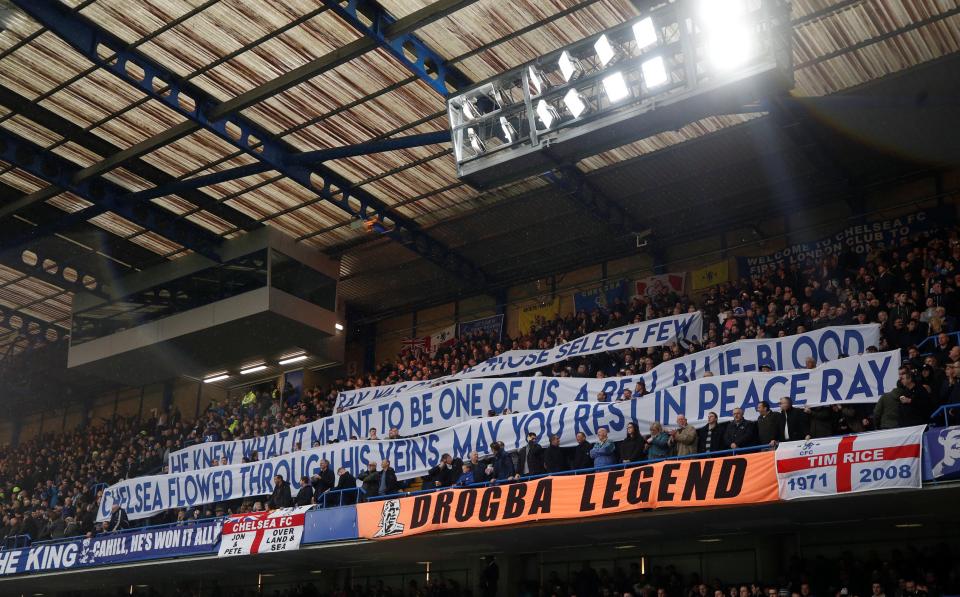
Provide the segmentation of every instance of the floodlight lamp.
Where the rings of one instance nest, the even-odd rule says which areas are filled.
[[[478,119],[479,115],[476,108],[473,104],[471,100],[465,98],[462,102],[461,110],[468,121]]]
[[[611,103],[615,103],[626,98],[630,93],[623,75],[620,71],[617,71],[603,78],[602,83],[608,99]]]
[[[658,87],[668,82],[668,77],[663,59],[660,55],[643,62],[641,67],[644,81],[648,89]]]
[[[710,34],[707,43],[707,54],[712,65],[718,70],[729,70],[741,66],[749,60],[754,51],[754,32],[744,24],[739,24]]]
[[[701,0],[699,8],[699,14],[701,27],[714,31],[733,26],[742,21],[746,11],[746,4],[745,0]]]
[[[501,116],[499,120],[501,128],[505,141],[509,144],[514,142],[517,136],[516,130],[506,117]]]
[[[542,77],[538,70],[533,66],[529,66],[528,69],[529,79],[535,90],[537,95],[542,95],[544,88],[544,82]]]
[[[485,145],[483,142],[478,136],[473,128],[467,128],[467,134],[469,142],[473,150],[477,153],[483,153],[485,150]]]
[[[601,66],[605,66],[612,60],[615,55],[615,52],[611,45],[607,37],[604,33],[594,44],[594,49],[600,61]]]
[[[647,17],[633,25],[632,29],[637,43],[637,50],[643,50],[659,42],[655,26],[651,17]]]
[[[563,102],[574,118],[578,118],[586,111],[587,107],[580,95],[576,89],[570,89],[564,97]]]
[[[558,65],[565,82],[570,82],[570,81],[576,73],[578,69],[576,62],[571,57],[568,51],[564,50],[561,54],[558,60]]]
[[[546,101],[541,99],[538,103],[536,111],[539,118],[546,128],[549,129],[556,119],[555,111],[553,107],[549,105]]]

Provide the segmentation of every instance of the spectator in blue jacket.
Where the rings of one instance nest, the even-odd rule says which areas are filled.
[[[467,486],[472,484],[475,482],[474,478],[473,465],[468,462],[462,465],[462,473],[454,484],[454,486],[461,487]]]
[[[649,459],[655,459],[664,458],[670,455],[671,450],[670,441],[670,436],[663,430],[662,426],[659,422],[655,422],[650,425],[650,434],[646,440]]]
[[[504,480],[515,476],[515,469],[512,458],[505,452],[504,445],[500,442],[495,442],[490,446],[493,453],[493,461],[487,468],[487,475],[497,480]]]
[[[597,430],[598,443],[597,441],[589,452],[595,467],[601,467],[615,464],[616,460],[616,448],[614,443],[608,440],[608,431],[606,427],[602,427]]]

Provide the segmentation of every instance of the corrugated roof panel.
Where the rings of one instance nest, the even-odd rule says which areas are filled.
[[[47,31],[38,37],[10,54],[3,59],[3,67],[0,71],[0,84],[29,99],[34,99],[57,86],[62,82],[80,73],[90,67],[91,63],[56,36]]]

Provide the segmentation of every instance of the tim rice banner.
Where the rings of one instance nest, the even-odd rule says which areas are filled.
[[[376,429],[378,437],[386,437],[389,430],[395,428],[403,438],[439,430],[488,415],[490,411],[499,414],[508,409],[515,413],[549,409],[561,404],[593,401],[601,390],[614,400],[626,389],[633,389],[642,378],[653,393],[701,378],[717,383],[720,377],[703,378],[702,372],[689,373],[676,362],[673,369],[673,379],[664,384],[654,370],[648,375],[598,379],[586,378],[525,377],[464,380],[416,392],[402,394],[391,400],[378,401],[270,435],[243,440],[202,443],[171,453],[168,460],[169,471],[174,473],[217,466],[224,457],[229,464],[238,464],[256,452],[259,458],[270,458],[319,444],[324,445],[366,438],[370,429]],[[867,371],[872,367],[883,367],[882,377],[888,382],[896,377],[888,364],[897,360],[895,352],[885,355],[867,355],[839,360],[815,370],[838,379],[854,379],[857,368]],[[731,361],[723,366],[746,375],[759,369],[754,363],[729,367]],[[784,370],[799,369],[791,358]]]
[[[919,488],[921,484],[920,464],[921,440],[925,426],[919,426],[803,441],[781,443],[776,450],[776,467],[781,499],[787,500],[815,496],[828,496],[836,494],[898,488]]]
[[[221,524],[218,520],[189,523],[179,526],[170,526],[120,534],[107,534],[48,545],[39,545],[28,548],[0,551],[0,576],[24,573],[34,573],[69,570],[85,567],[134,562],[179,556],[215,553],[220,536]]]
[[[574,300],[575,312],[583,312],[590,313],[595,310],[608,310],[618,302],[625,304],[627,297],[628,282],[625,278],[617,281],[608,282],[590,289],[575,293]]]
[[[851,226],[833,235],[814,241],[798,243],[767,255],[737,258],[739,275],[752,277],[760,275],[769,270],[803,262],[809,259],[818,260],[850,251],[857,255],[864,256],[871,246],[882,243],[887,246],[915,233],[936,226],[939,222],[955,220],[952,215],[931,210],[922,211],[906,216]]]
[[[338,396],[336,408],[347,408],[356,406],[366,399],[384,397],[398,392],[433,386],[457,379],[469,379],[513,374],[549,366],[570,358],[630,348],[643,348],[666,345],[676,342],[698,342],[702,336],[702,313],[695,312],[626,325],[619,328],[591,333],[551,349],[539,350],[515,350],[506,352],[456,374],[437,379],[341,392]]]
[[[664,362],[645,374],[605,379],[602,390],[610,394],[617,395],[626,387],[633,388],[641,379],[649,392],[694,380],[708,372],[714,375],[755,371],[768,366],[773,372],[803,368],[808,356],[821,363],[837,359],[841,354],[852,355],[863,353],[870,347],[878,347],[880,336],[879,323],[851,326],[833,326],[798,335],[756,340],[743,340],[694,353]],[[441,384],[436,380],[390,386],[374,387],[340,393],[337,399],[337,410],[355,408],[377,400],[383,400]]]
[[[500,314],[459,323],[457,336],[462,339],[468,339],[478,332],[480,332],[488,336],[495,337],[498,342],[502,339],[502,334],[504,315],[501,314]]]
[[[654,275],[634,281],[633,296],[638,297],[652,298],[671,293],[683,294],[685,286],[686,273],[670,273],[666,274]]]
[[[529,432],[536,433],[545,446],[549,435],[559,435],[561,446],[574,446],[579,431],[592,440],[601,426],[608,429],[611,441],[624,439],[628,422],[635,421],[642,429],[657,421],[669,426],[675,424],[679,415],[685,415],[691,425],[703,425],[709,412],[716,411],[721,420],[730,420],[735,408],[742,408],[751,420],[761,399],[774,402],[789,394],[797,407],[876,402],[881,394],[895,386],[900,353],[896,351],[848,358],[813,369],[773,373],[743,373],[705,378],[628,401],[570,403],[526,413],[475,419],[435,432],[396,440],[342,442],[254,462],[213,467],[202,470],[134,478],[120,482],[104,490],[97,515],[100,521],[109,518],[111,504],[118,503],[132,519],[148,517],[160,511],[234,499],[269,495],[272,490],[272,477],[277,474],[289,481],[296,492],[300,476],[312,476],[319,468],[320,459],[326,459],[334,470],[342,465],[356,476],[370,463],[388,459],[400,480],[423,476],[447,453],[464,460],[475,450],[483,457],[489,456],[491,442],[502,441],[508,451],[523,447]]]
[[[960,425],[941,428],[930,428],[924,433],[923,440],[924,447],[923,470],[922,481],[930,481],[938,479],[960,478]]]
[[[525,482],[479,488],[455,489],[356,505],[359,537],[370,539],[385,539],[406,537],[439,530],[491,527],[550,520],[577,519],[650,509],[758,504],[778,500],[777,483],[773,468],[774,455],[770,451],[746,455],[703,460],[682,460],[663,462],[621,470],[574,476],[553,476]]]
[[[260,512],[232,515],[223,522],[222,539],[218,556],[223,557],[296,550],[300,547],[304,529],[305,513],[313,506],[302,506],[294,508],[286,508],[265,512]]]

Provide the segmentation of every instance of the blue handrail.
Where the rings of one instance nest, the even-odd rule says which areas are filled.
[[[460,486],[452,486],[456,488],[481,487],[527,481],[552,476],[558,476],[581,475],[610,470],[622,470],[659,462],[697,458],[712,458],[730,455],[756,452],[771,449],[769,445],[754,446],[702,453],[697,453],[685,455],[674,455],[656,459],[624,463],[617,463],[605,466],[562,471],[504,479],[497,479]],[[369,496],[366,501],[372,501],[417,495],[450,489],[451,487],[436,487],[410,492],[402,492],[380,496]]]
[[[935,344],[938,334],[927,337],[917,344],[918,350],[922,348],[925,344],[931,343]],[[955,344],[960,344],[960,331],[948,333],[948,337],[952,338]]]
[[[932,420],[938,417],[938,416],[942,411],[943,415],[944,427],[949,426],[949,421],[950,409],[960,409],[960,403],[953,403],[949,404],[943,405],[937,409],[931,414],[930,419]]]

